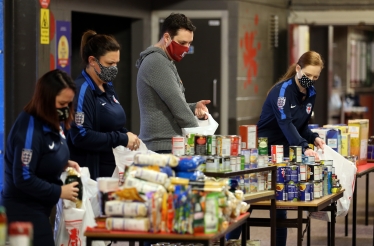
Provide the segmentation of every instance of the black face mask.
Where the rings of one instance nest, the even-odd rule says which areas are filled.
[[[68,119],[69,115],[69,107],[62,107],[64,108],[59,108],[55,109],[57,110],[57,113],[59,117],[59,121],[66,121],[64,120]]]

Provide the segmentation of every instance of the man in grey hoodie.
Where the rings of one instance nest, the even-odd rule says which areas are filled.
[[[206,104],[210,103],[210,100],[202,100],[196,103],[187,103],[184,93],[185,89],[177,71],[174,61],[179,62],[189,50],[190,45],[193,40],[193,34],[196,28],[192,23],[185,15],[172,13],[163,23],[161,30],[162,36],[158,43],[149,47],[141,53],[136,65],[139,70],[137,77],[137,92],[140,110],[140,117],[141,121],[139,138],[145,143],[148,149],[161,153],[171,153],[172,147],[172,137],[182,134],[181,128],[190,127],[197,127],[198,123],[194,116],[195,115],[199,118],[206,118],[205,114],[208,110]]]

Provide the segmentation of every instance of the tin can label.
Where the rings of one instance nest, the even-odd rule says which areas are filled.
[[[289,161],[292,162],[301,163],[302,161],[302,147],[300,146],[290,146],[289,149]]]
[[[311,183],[307,182],[302,182],[302,184],[301,182],[299,186],[300,194],[300,200],[303,201],[310,201],[311,199]]]
[[[308,166],[310,167],[310,180],[312,181],[316,180],[314,181],[319,181],[321,179],[320,166],[321,165],[312,165]]]
[[[206,171],[209,172],[219,172],[219,159],[216,159],[216,158],[212,156],[208,156],[206,159]]]
[[[194,141],[195,147],[195,155],[206,155],[207,147],[207,137],[204,135],[195,135],[195,143]]]
[[[321,182],[319,181],[313,181],[313,182],[314,198],[318,198],[317,199],[322,197]]]
[[[302,158],[302,163],[313,164],[315,163],[315,157],[313,156],[305,156],[303,157]]]
[[[172,139],[172,154],[178,156],[186,155],[185,154],[185,138],[181,136],[173,136]]]
[[[291,181],[286,184],[286,196],[288,201],[298,201],[299,199],[299,188],[296,184]]]
[[[231,139],[225,136],[217,136],[216,140],[217,150],[217,154],[220,156],[225,157],[230,156],[231,150]]]
[[[231,142],[230,155],[235,156],[237,156],[239,154],[240,146],[239,147],[240,143],[240,141],[239,143],[240,139],[239,136],[235,135],[232,135],[228,137],[231,139]]]
[[[286,171],[287,167],[277,167],[277,179],[276,179],[277,181],[275,182],[280,183],[285,183],[286,181]]]
[[[207,155],[216,155],[216,136],[214,135],[208,135],[207,138]]]
[[[286,194],[284,188],[285,190],[284,184],[282,183],[277,183],[276,186],[276,200],[281,201],[285,201],[286,199]]]
[[[227,171],[231,171],[230,158],[231,157],[224,157],[223,160],[224,166],[224,170]]]
[[[291,165],[286,167],[286,181],[293,181],[295,183],[299,183],[300,181],[300,169],[298,165]]]
[[[258,149],[259,155],[266,155],[267,157],[268,153],[268,138],[266,137],[259,137],[258,140]]]
[[[271,150],[272,162],[275,163],[279,163],[283,162],[283,145],[273,145],[271,146]]]
[[[195,134],[191,134],[193,133],[189,134],[186,137],[185,154],[188,155],[194,155],[195,153],[194,148],[195,144],[194,146],[195,138]]]

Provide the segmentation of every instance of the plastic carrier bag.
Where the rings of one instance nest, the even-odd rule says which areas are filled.
[[[317,151],[321,160],[333,160],[333,167],[335,167],[335,173],[340,181],[341,186],[345,190],[342,198],[337,201],[337,209],[336,216],[344,216],[348,213],[355,186],[355,178],[357,170],[355,164],[345,158],[337,152],[332,149],[329,146],[325,145],[323,153],[321,149]],[[321,212],[312,213],[311,217],[317,219],[325,220],[327,221],[331,221],[331,217],[328,213],[330,212],[320,211]]]
[[[210,114],[207,113],[208,119],[206,120],[197,120],[199,125],[199,127],[183,128],[182,129],[182,135],[185,136],[189,134],[197,134],[210,135],[214,135],[214,134],[217,129],[219,125]]]
[[[116,167],[113,173],[112,177],[114,178],[118,178],[119,180],[119,185],[122,185],[124,181],[124,177],[123,176],[125,171],[125,167],[127,167],[131,165],[134,161],[134,156],[139,153],[146,154],[157,154],[157,153],[147,149],[146,145],[140,140],[140,144],[138,149],[133,151],[128,148],[121,145],[116,147],[117,148],[113,148],[113,152],[115,159]]]
[[[55,245],[62,246],[80,245],[85,246],[86,244],[86,240],[84,233],[87,227],[92,227],[96,226],[95,215],[100,213],[97,195],[98,193],[97,182],[91,179],[87,166],[80,169],[81,179],[83,187],[83,191],[82,204],[81,208],[77,208],[74,202],[67,200],[60,199],[56,207],[56,216],[54,232]],[[103,246],[108,245],[103,241],[94,241],[93,246]],[[67,175],[65,171],[61,176],[61,179],[64,183]]]

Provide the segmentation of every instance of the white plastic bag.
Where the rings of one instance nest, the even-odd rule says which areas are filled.
[[[333,165],[335,168],[335,173],[340,181],[340,183],[345,190],[342,198],[337,201],[337,211],[336,216],[344,216],[348,213],[355,186],[355,178],[357,170],[356,166],[354,164],[332,149],[329,146],[325,145],[324,149],[323,154],[321,150],[317,152],[321,160],[333,160]]]
[[[214,119],[211,115],[212,114],[207,114],[208,118],[207,120],[198,120],[199,126],[200,127],[182,128],[182,135],[185,136],[190,133],[194,134],[213,135],[217,129],[219,125]]]
[[[119,180],[120,185],[122,185],[124,180],[123,176],[125,171],[125,167],[127,167],[131,165],[134,161],[134,156],[139,153],[146,154],[158,154],[148,149],[147,149],[146,145],[140,139],[140,144],[138,149],[133,151],[121,145],[113,149],[113,151],[115,159],[116,167],[113,173],[112,177],[114,178],[118,178]]]
[[[75,203],[68,200],[60,200],[56,207],[55,238],[55,245],[64,246],[77,245],[86,246],[86,240],[84,233],[87,227],[92,227],[96,226],[95,215],[92,205],[97,197],[98,190],[96,182],[90,178],[88,168],[82,167],[80,171],[83,188],[82,207],[78,208],[75,207]],[[95,246],[105,246],[106,244],[102,241],[96,241],[92,244]],[[64,182],[66,178],[66,171],[61,176],[61,180]]]

